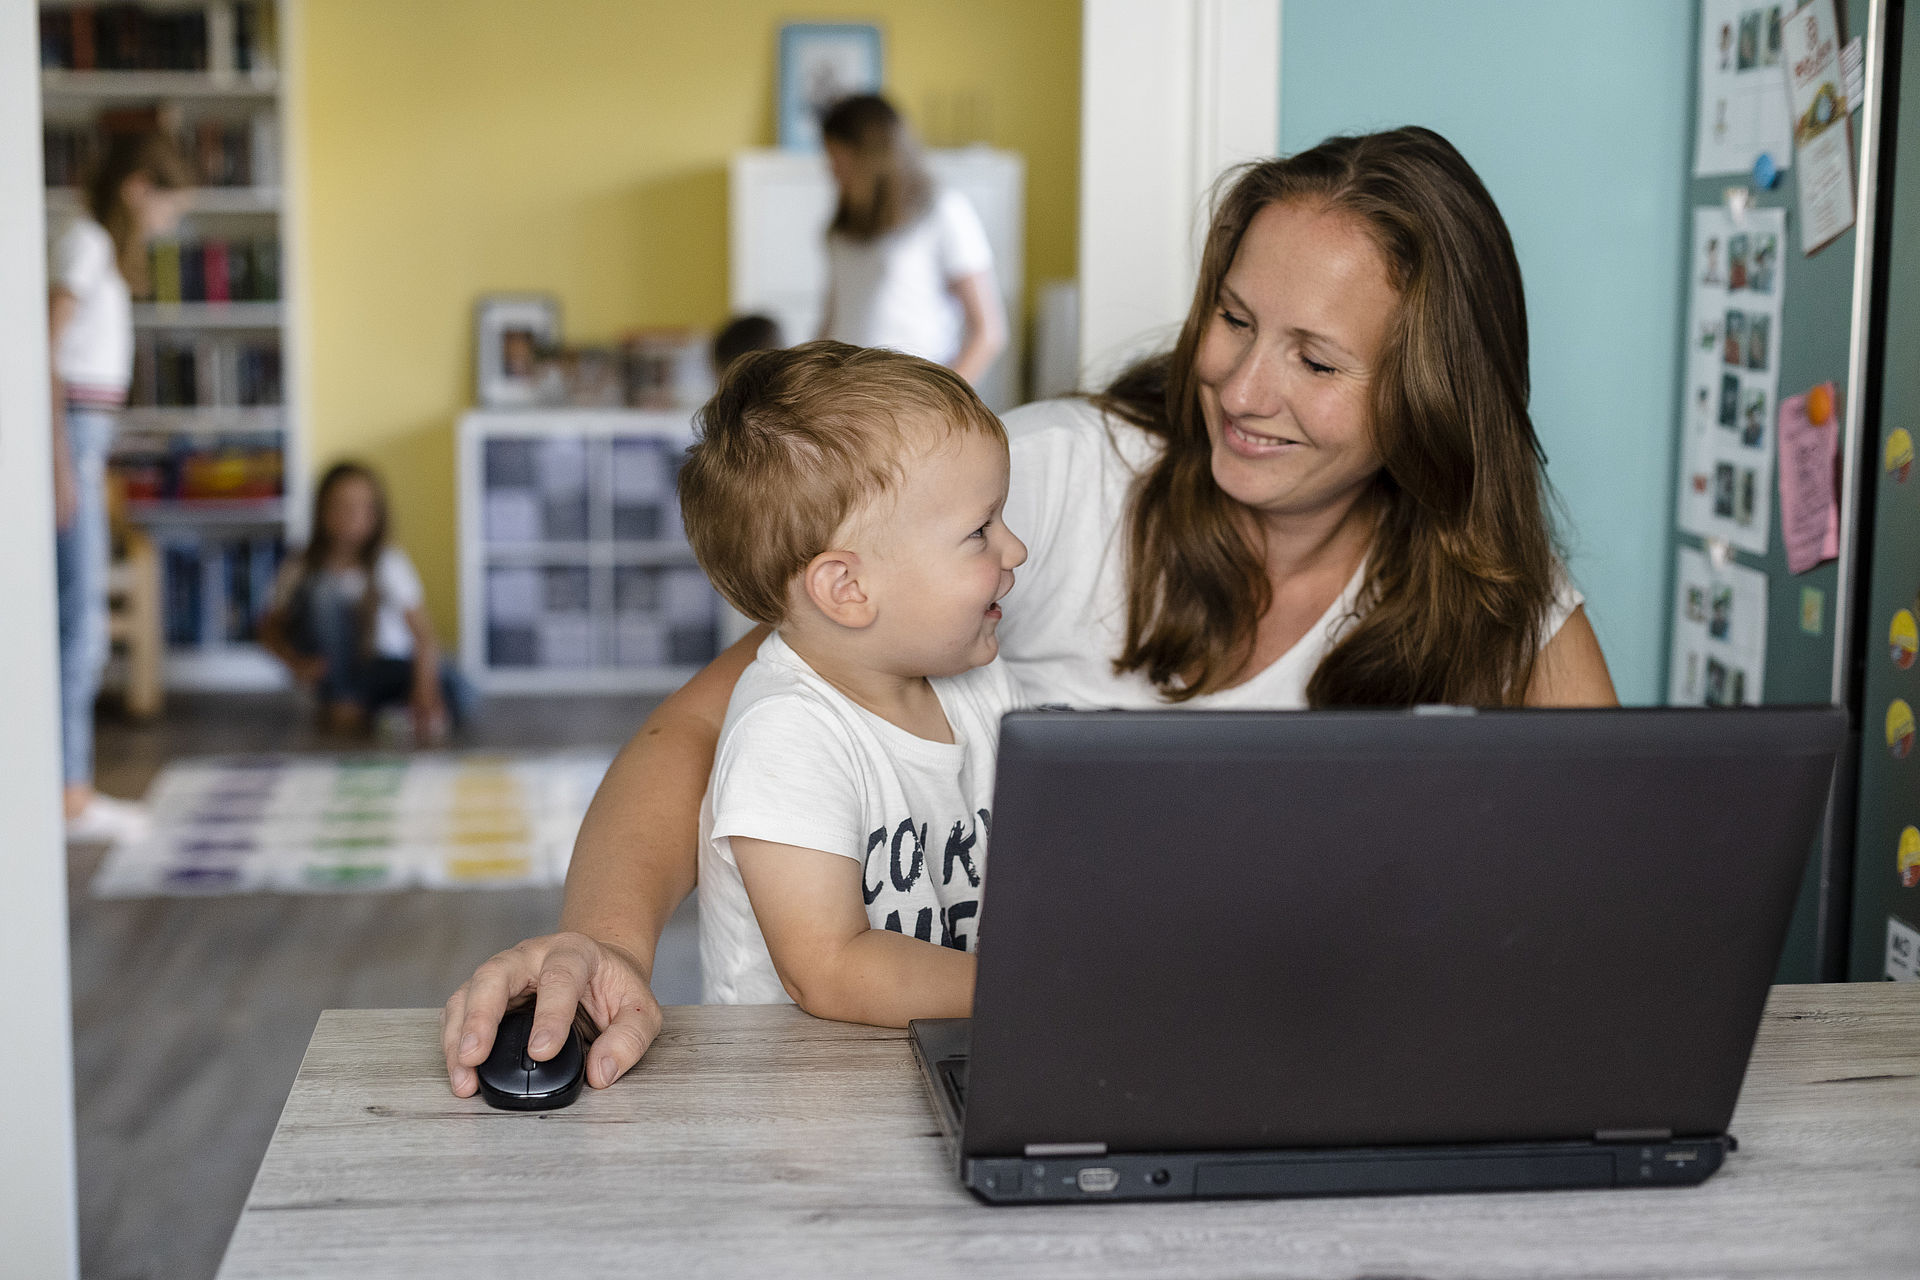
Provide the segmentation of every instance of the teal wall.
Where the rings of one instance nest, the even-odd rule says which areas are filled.
[[[1425,0],[1285,0],[1282,38],[1281,149],[1291,153],[1331,135],[1420,123],[1447,136],[1476,168],[1508,220],[1526,282],[1533,356],[1533,417],[1550,459],[1549,474],[1566,505],[1563,535],[1623,702],[1663,701],[1679,343],[1684,184],[1692,164],[1689,138],[1693,6],[1668,0],[1619,0],[1602,6],[1503,0],[1441,5]]]

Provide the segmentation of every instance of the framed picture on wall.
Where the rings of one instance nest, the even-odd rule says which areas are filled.
[[[883,82],[882,38],[877,25],[845,23],[788,23],[781,28],[777,110],[779,144],[783,149],[817,151],[821,145],[819,121],[839,99],[855,94],[880,92]]]
[[[558,346],[560,335],[560,311],[558,299],[549,295],[492,295],[481,298],[476,306],[476,399],[484,407],[512,407],[536,404],[540,397],[539,379],[543,355]]]

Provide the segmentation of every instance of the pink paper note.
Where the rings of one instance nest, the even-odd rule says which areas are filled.
[[[1826,424],[1813,424],[1808,417],[1806,393],[1782,400],[1778,417],[1780,518],[1789,572],[1801,574],[1838,555],[1838,522],[1836,488],[1839,398],[1833,383],[1824,384],[1833,409]]]

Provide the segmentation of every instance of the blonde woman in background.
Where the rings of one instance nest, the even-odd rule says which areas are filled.
[[[840,100],[821,121],[825,148],[838,191],[838,204],[827,234],[828,290],[821,336],[860,346],[892,348],[946,365],[975,384],[1006,345],[1006,319],[993,272],[992,253],[980,218],[964,194],[935,186],[911,131],[893,106],[878,95],[859,95]]]
[[[146,290],[148,239],[171,231],[181,216],[193,177],[186,161],[165,134],[156,130],[115,136],[84,195],[85,212],[52,229],[49,259],[52,436],[54,467],[64,800],[68,839],[105,842],[143,830],[147,820],[141,807],[100,795],[93,787],[93,704],[107,655],[107,577],[110,553],[105,477],[116,412],[125,402],[133,365],[132,295]]]

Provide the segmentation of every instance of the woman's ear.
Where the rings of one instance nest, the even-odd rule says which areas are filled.
[[[818,555],[806,566],[801,576],[801,588],[813,605],[831,622],[853,629],[864,629],[875,620],[876,608],[860,578],[862,563],[858,553],[846,550],[829,550]]]

